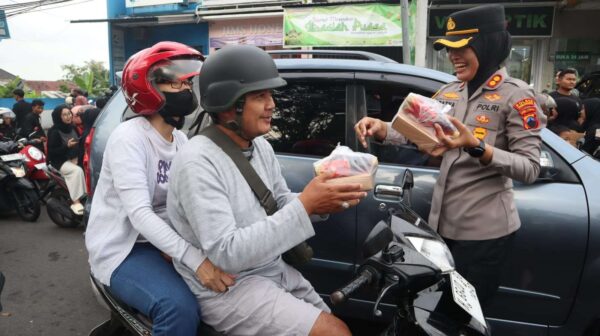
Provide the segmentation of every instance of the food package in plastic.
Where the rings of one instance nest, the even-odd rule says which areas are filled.
[[[430,150],[439,145],[439,141],[435,132],[434,124],[438,124],[441,127],[445,134],[451,137],[457,137],[459,133],[455,126],[448,119],[447,114],[452,107],[450,105],[444,104],[434,99],[417,94],[411,93],[404,100],[392,122],[392,127],[397,131],[404,135],[407,139],[414,143],[422,150]]]
[[[378,165],[377,157],[367,153],[356,152],[352,151],[349,147],[338,145],[331,153],[330,155],[314,163],[315,174],[319,175],[329,171],[334,174],[333,178],[327,181],[328,183],[341,184],[348,184],[357,183],[361,184],[361,190],[365,191],[373,189],[374,183],[374,178]]]

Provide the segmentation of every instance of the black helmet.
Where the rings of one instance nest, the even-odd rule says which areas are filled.
[[[242,96],[250,92],[281,87],[287,84],[280,76],[273,60],[267,53],[258,47],[247,45],[231,45],[223,48],[208,57],[202,66],[199,84],[202,108],[209,113],[218,113],[226,111],[233,107]]]

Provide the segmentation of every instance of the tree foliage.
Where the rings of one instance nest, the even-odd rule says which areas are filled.
[[[84,66],[73,65],[75,64],[63,65],[62,68],[65,73],[63,78],[67,81],[73,82],[80,88],[88,92],[90,96],[98,96],[103,94],[109,87],[109,71],[104,66],[103,62],[91,60],[84,62]]]
[[[0,98],[12,98],[13,96],[13,90],[17,89],[18,88],[22,88],[22,79],[18,76],[6,84],[4,85],[0,85]],[[25,90],[25,97],[30,98],[37,97],[35,92]]]

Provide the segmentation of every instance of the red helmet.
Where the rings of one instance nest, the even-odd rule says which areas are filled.
[[[130,57],[124,68],[122,78],[122,87],[127,103],[135,113],[143,115],[150,115],[159,111],[165,103],[165,97],[157,87],[156,83],[183,80],[198,75],[204,58],[200,52],[183,44],[175,42],[159,42],[153,46],[142,50]]]

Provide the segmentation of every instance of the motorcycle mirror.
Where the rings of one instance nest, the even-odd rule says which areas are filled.
[[[393,233],[389,226],[383,221],[380,221],[371,231],[367,237],[363,245],[363,255],[365,258],[369,258],[385,248],[393,239]]]

